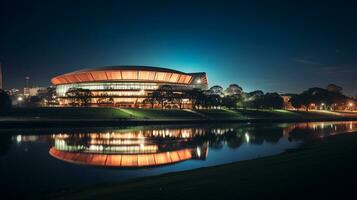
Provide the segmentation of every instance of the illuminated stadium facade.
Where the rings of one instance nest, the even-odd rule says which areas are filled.
[[[169,87],[173,93],[181,93],[196,88],[203,89],[207,89],[208,85],[206,73],[202,72],[198,73],[186,73],[170,69],[156,67],[142,66],[113,66],[109,67],[86,69],[65,74],[57,76],[51,79],[52,84],[56,86],[56,93],[61,105],[71,104],[67,92],[71,89],[84,89],[90,91],[90,104],[95,105],[113,105],[121,107],[146,107],[145,100],[151,97],[152,92],[164,86]]]

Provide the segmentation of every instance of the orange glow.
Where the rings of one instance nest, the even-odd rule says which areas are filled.
[[[167,152],[155,153],[146,154],[126,155],[97,154],[91,153],[78,153],[62,151],[59,150],[54,147],[52,147],[49,152],[50,155],[60,160],[76,164],[80,164],[97,166],[120,167],[143,167],[164,165],[179,162],[193,158],[192,149],[185,149]]]
[[[54,77],[51,81],[54,85],[73,83],[89,82],[94,81],[119,81],[117,80],[123,81],[127,80],[134,81],[145,81],[156,82],[154,81],[161,82],[173,83],[186,84],[190,84],[192,80],[192,76],[188,74],[182,74],[170,72],[153,71],[143,70],[137,70],[104,70],[100,71],[96,70],[95,71],[75,72]]]

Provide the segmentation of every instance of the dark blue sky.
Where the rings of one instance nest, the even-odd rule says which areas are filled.
[[[342,86],[346,94],[353,95],[357,94],[357,6],[353,2],[335,1],[240,1],[125,1],[27,1],[1,0],[0,5],[0,57],[5,75],[5,87],[24,87],[24,76],[30,76],[32,85],[44,86],[49,85],[50,78],[56,75],[83,68],[112,65],[146,65],[166,67],[187,72],[207,71],[210,85],[218,84],[224,87],[231,83],[237,83],[247,91],[258,89],[281,92],[300,92],[309,87],[317,86],[324,87],[331,82]]]

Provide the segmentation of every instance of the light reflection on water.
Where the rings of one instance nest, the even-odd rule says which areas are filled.
[[[9,134],[3,133],[0,137],[0,172],[1,178],[0,187],[11,190],[36,192],[61,188],[90,186],[96,184],[170,172],[187,170],[202,167],[218,165],[232,162],[277,154],[291,148],[296,148],[302,143],[307,141],[341,133],[352,132],[357,129],[357,122],[308,122],[304,123],[245,124],[182,125],[176,126],[159,126],[90,130],[80,129],[60,131],[56,130],[21,131]]]

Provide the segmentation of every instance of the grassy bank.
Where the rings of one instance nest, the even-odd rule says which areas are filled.
[[[33,128],[56,127],[106,127],[129,126],[147,125],[170,124],[210,123],[253,122],[294,122],[317,121],[340,121],[357,120],[357,113],[339,113],[324,111],[311,111],[307,112],[301,111],[273,110],[242,110],[238,109],[234,110],[221,109],[201,110],[184,110],[138,109],[95,108],[89,108],[67,107],[65,108],[15,108],[8,116],[0,116],[0,128]]]
[[[157,120],[164,119],[162,120],[175,119],[202,119],[225,120],[235,120],[258,119],[312,119],[317,118],[322,119],[346,117],[346,115],[330,112],[302,112],[282,110],[235,110],[218,109],[214,110],[175,110],[147,109],[127,109],[105,108],[89,108],[67,107],[62,108],[14,108],[10,114],[6,116],[0,117],[0,120],[8,120],[15,119],[24,120],[29,119],[36,120],[51,120],[62,119],[66,120],[75,119],[100,119],[104,120],[119,119],[132,119],[143,120],[147,119]],[[347,117],[355,117],[357,120],[357,114],[351,114]]]
[[[344,135],[333,136],[317,141],[311,142],[298,149],[275,156],[214,167],[199,169],[185,172],[173,173],[159,176],[144,178],[122,183],[100,186],[86,189],[79,191],[70,191],[49,195],[48,198],[57,199],[70,199],[74,200],[85,199],[193,199],[240,199],[244,198],[253,199],[263,198],[267,199],[298,198],[315,198],[319,199],[326,198],[334,198],[342,199],[354,194],[355,179],[357,175],[356,169],[357,165],[357,134],[346,134]]]

